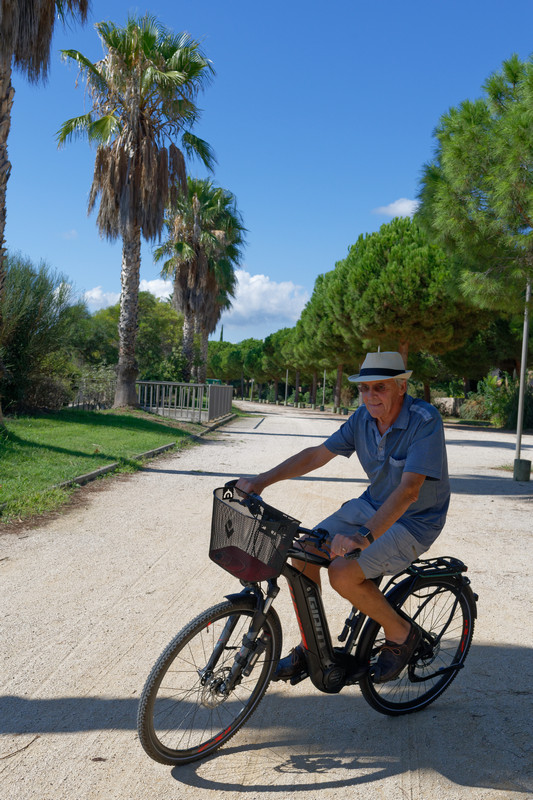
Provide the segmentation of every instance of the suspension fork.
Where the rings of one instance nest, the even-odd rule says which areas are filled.
[[[224,681],[224,692],[231,692],[240,681],[242,677],[250,674],[258,658],[267,646],[268,642],[265,636],[260,636],[260,634],[272,604],[279,591],[276,579],[268,581],[268,588],[264,601],[259,589],[255,592],[256,608],[249,627],[243,638],[241,647],[233,662],[233,664],[227,677]],[[229,634],[225,639],[225,644],[229,640],[229,636],[237,621],[238,615],[234,615],[235,620]],[[225,633],[226,628],[233,618],[233,614],[228,620],[221,638]],[[213,655],[218,648],[218,641]]]

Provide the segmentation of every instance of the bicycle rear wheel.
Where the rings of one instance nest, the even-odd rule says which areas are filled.
[[[224,602],[206,611],[189,624],[171,641],[154,666],[146,682],[140,699],[137,724],[140,741],[149,756],[160,763],[176,765],[183,764],[208,756],[230,739],[249,718],[258,705],[267,687],[281,653],[281,627],[275,611],[270,610],[259,636],[264,648],[247,677],[242,673],[233,690],[228,692],[225,683],[248,630],[255,610],[255,602],[244,599]]]
[[[460,580],[444,577],[417,578],[412,590],[406,595],[407,580],[396,586],[387,596],[392,605],[399,608],[425,631],[424,638],[410,662],[395,680],[384,683],[374,683],[369,672],[359,681],[363,696],[375,710],[388,715],[398,715],[421,710],[441,695],[454,679],[464,663],[472,640],[476,610],[475,601],[470,587]],[[385,641],[381,627],[375,621],[369,621],[365,627],[358,650],[358,656],[362,663],[374,664]]]

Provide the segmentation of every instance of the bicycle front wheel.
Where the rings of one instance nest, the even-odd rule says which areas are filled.
[[[184,764],[208,756],[230,739],[249,718],[256,708],[265,692],[281,653],[281,630],[279,619],[272,609],[269,613],[259,635],[263,650],[247,675],[241,673],[233,689],[228,691],[225,683],[248,631],[255,609],[254,601],[244,599],[224,602],[206,611],[187,626],[171,641],[154,666],[147,680],[140,699],[138,714],[138,731],[141,744],[150,757],[161,763],[175,765]]]
[[[462,667],[471,643],[476,613],[475,599],[468,584],[446,577],[417,578],[412,590],[407,595],[404,581],[395,587],[387,596],[392,605],[399,608],[422,628],[425,634],[411,661],[395,680],[384,683],[373,683],[371,671],[360,680],[360,687],[364,697],[375,710],[388,715],[399,715],[420,710],[428,705],[444,692]],[[358,656],[362,663],[374,664],[385,641],[381,627],[375,621],[369,621],[364,630],[358,650]]]

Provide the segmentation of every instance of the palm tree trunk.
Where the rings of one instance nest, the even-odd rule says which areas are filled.
[[[208,333],[204,330],[200,330],[201,342],[201,350],[200,354],[201,358],[201,363],[198,368],[198,383],[205,383],[206,379],[207,369],[208,347]]]
[[[8,158],[7,143],[11,121],[11,111],[15,92],[11,82],[11,56],[4,53],[0,60],[0,332],[2,331],[1,302],[4,292],[6,273],[6,263],[7,253],[5,245],[6,203],[6,195],[7,185],[11,169],[11,165]],[[0,381],[4,373],[4,365],[0,358]],[[0,397],[0,426],[4,425]]]
[[[136,226],[129,237],[124,236],[123,241],[120,310],[118,330],[119,334],[119,355],[117,375],[117,384],[114,403],[114,407],[137,407],[138,403],[135,385],[138,373],[138,366],[135,354],[135,345],[137,330],[140,266],[141,234],[140,227]]]
[[[193,369],[194,347],[194,315],[188,310],[184,311],[183,333],[182,352],[186,362],[186,368],[184,372],[184,381],[187,382],[191,379]]]

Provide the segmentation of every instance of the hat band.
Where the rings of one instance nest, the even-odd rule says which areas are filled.
[[[385,376],[393,376],[391,377],[406,373],[406,369],[402,370],[385,368],[377,368],[364,368],[360,370],[359,377],[362,377],[366,375],[373,375],[377,374]]]

